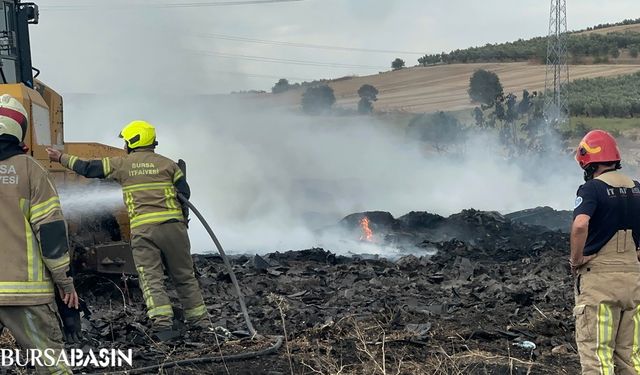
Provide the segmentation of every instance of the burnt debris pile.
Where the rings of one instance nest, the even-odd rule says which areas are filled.
[[[559,230],[563,232],[569,232],[572,219],[572,211],[557,211],[550,207],[539,207],[535,208],[518,211],[505,215],[505,217],[511,220],[526,224],[543,226],[553,230]]]
[[[385,212],[353,214],[343,219],[337,226],[355,241],[376,241],[385,246],[400,243],[435,251],[433,256],[406,255],[392,260],[383,257],[335,255],[350,249],[312,249],[233,257],[232,262],[245,295],[254,326],[261,335],[287,335],[279,354],[225,363],[231,374],[338,373],[368,373],[445,374],[451,373],[534,374],[578,373],[579,363],[574,349],[572,309],[573,301],[572,281],[567,264],[569,237],[556,227],[548,228],[538,224],[560,222],[568,218],[564,212],[543,212],[547,219],[532,223],[493,212],[466,210],[447,218],[423,212],[413,212],[397,219]],[[86,323],[85,345],[134,349],[136,366],[141,366],[206,355],[230,355],[266,344],[245,337],[243,321],[233,288],[220,256],[194,255],[195,267],[213,323],[231,332],[218,349],[213,336],[190,334],[172,343],[152,343],[146,335],[147,325],[136,280],[108,280],[88,275],[81,289],[94,313]],[[174,367],[176,373],[226,372],[223,362]],[[367,239],[366,227],[375,237]]]
[[[474,248],[473,252],[465,255],[473,259],[482,255],[491,256],[496,261],[520,258],[549,250],[552,245],[564,239],[563,233],[569,232],[565,228],[570,228],[571,218],[569,211],[558,211],[548,208],[537,208],[505,215],[495,212],[487,212],[471,209],[452,215],[447,218],[426,212],[411,212],[396,219],[389,213],[376,211],[352,214],[343,219],[338,226],[342,231],[342,235],[355,239],[362,230],[364,217],[366,218],[369,229],[373,232],[373,242],[395,245],[411,250],[412,246],[436,248],[435,244],[453,240],[461,241]]]

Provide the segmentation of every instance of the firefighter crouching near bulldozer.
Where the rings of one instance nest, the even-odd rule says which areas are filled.
[[[584,171],[586,183],[579,188],[575,204],[571,238],[571,267],[575,277],[575,298],[576,338],[583,374],[623,375],[640,373],[640,265],[637,252],[640,233],[640,184],[616,170],[621,168],[621,158],[615,139],[605,131],[595,130],[588,133],[577,148],[576,159]]]
[[[190,190],[183,173],[175,162],[156,153],[156,132],[153,126],[143,121],[133,121],[122,129],[120,137],[124,139],[128,155],[123,157],[107,157],[100,160],[86,161],[51,148],[47,149],[50,159],[85,177],[115,180],[122,186],[124,202],[127,207],[131,230],[131,247],[149,317],[153,324],[153,331],[160,340],[170,339],[177,334],[172,329],[174,315],[170,300],[164,287],[164,268],[168,272],[174,283],[183,308],[185,318],[189,329],[209,329],[211,324],[194,272],[186,223],[186,211],[177,197],[177,192],[189,198]]]
[[[0,201],[2,205],[0,235],[3,244],[0,248],[0,262],[2,269],[0,280],[0,324],[7,327],[17,342],[23,349],[54,350],[56,359],[63,348],[63,340],[58,313],[53,301],[57,289],[68,308],[78,308],[78,297],[75,291],[72,278],[68,276],[69,266],[69,249],[66,225],[62,213],[59,198],[46,170],[34,159],[26,155],[26,147],[22,144],[28,127],[28,114],[20,102],[8,94],[0,96]],[[51,367],[38,367],[37,372],[48,374],[72,374],[71,370],[62,362]]]

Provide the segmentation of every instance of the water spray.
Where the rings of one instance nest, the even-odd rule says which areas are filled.
[[[87,183],[66,184],[59,188],[59,194],[64,214],[67,215],[79,215],[101,213],[113,213],[121,208],[124,209],[122,198],[122,194],[121,187],[115,183],[100,181],[91,181]]]

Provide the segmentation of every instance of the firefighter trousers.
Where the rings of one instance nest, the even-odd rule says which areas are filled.
[[[173,282],[184,311],[184,316],[188,323],[195,323],[208,318],[207,312],[199,286],[194,274],[193,263],[190,252],[190,245],[186,225],[180,222],[169,222],[156,225],[151,225],[138,229],[132,234],[131,243],[133,256],[139,276],[140,284],[146,304],[148,317],[152,320],[156,328],[169,328],[173,322],[173,310],[164,285],[165,268]]]
[[[590,262],[578,269],[575,287],[575,304],[574,312],[576,328],[576,339],[583,375],[640,375],[640,264],[637,259],[635,247],[630,231],[619,231],[598,253]]]
[[[23,349],[37,349],[42,352],[47,349],[53,349],[55,354],[53,355],[54,359],[59,357],[59,352],[64,349],[62,333],[60,327],[60,322],[57,310],[53,303],[30,306],[0,306],[0,323],[8,329],[18,344]],[[62,361],[51,367],[36,367],[37,374],[53,374],[60,375],[73,373]],[[22,357],[19,362],[23,362],[26,358]],[[47,361],[44,357],[41,361]],[[45,362],[41,364],[49,364]]]

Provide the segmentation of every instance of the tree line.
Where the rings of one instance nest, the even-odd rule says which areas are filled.
[[[586,31],[590,31],[595,30],[607,28],[618,26],[632,25],[636,24],[640,24],[640,18],[636,18],[638,19],[626,19],[620,22],[614,23],[609,23],[599,24],[595,26],[586,28]]]
[[[444,52],[437,54],[428,54],[418,59],[419,64],[425,66],[439,64],[488,62],[515,62],[532,60],[542,62],[546,61],[547,51],[547,37],[537,37],[526,40],[520,39],[513,42],[501,43],[455,50],[448,53]],[[619,32],[604,34],[591,34],[587,35],[575,34],[569,34],[567,44],[571,63],[583,63],[585,58],[592,58],[592,63],[606,63],[611,58],[618,58],[622,50],[628,50],[630,55],[635,58],[640,54],[640,33],[629,31],[623,33]]]

